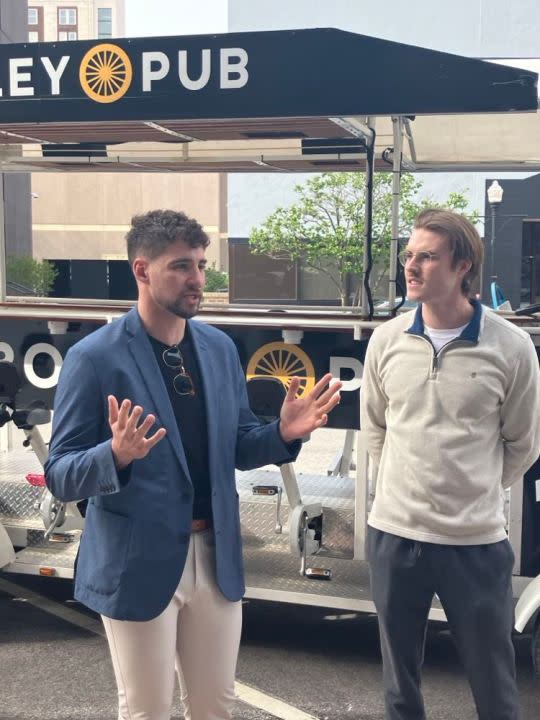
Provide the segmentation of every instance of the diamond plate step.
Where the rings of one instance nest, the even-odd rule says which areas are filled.
[[[0,453],[0,481],[16,481],[20,482],[25,481],[25,477],[27,473],[42,473],[43,469],[34,452],[29,448],[22,448]]]
[[[7,529],[12,528],[34,530],[43,530],[43,522],[37,510],[44,488],[31,486],[26,480],[26,475],[30,473],[42,473],[43,469],[33,451],[28,448],[22,448],[0,453],[0,521]]]
[[[16,554],[15,561],[4,569],[8,572],[36,575],[40,573],[40,569],[47,568],[54,570],[53,577],[73,579],[73,567],[79,545],[81,531],[75,531],[65,535],[72,541],[66,543],[60,542],[51,542],[43,543],[41,534],[41,543],[27,547]]]
[[[43,492],[43,488],[32,486],[24,480],[21,482],[0,480],[0,522],[6,527],[23,527],[39,529],[43,527],[43,522],[40,517],[38,508]]]

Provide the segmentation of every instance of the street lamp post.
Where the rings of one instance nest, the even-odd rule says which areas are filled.
[[[494,180],[487,190],[488,203],[489,203],[491,210],[491,222],[490,245],[490,262],[491,282],[496,281],[497,277],[494,264],[494,255],[496,231],[496,215],[502,201],[504,191],[497,180]]]

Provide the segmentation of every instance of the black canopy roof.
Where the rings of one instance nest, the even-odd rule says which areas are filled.
[[[178,169],[255,169],[252,153],[244,159],[237,141],[246,142],[260,157],[259,171],[271,167],[273,157],[284,160],[282,169],[312,169],[313,155],[335,155],[337,162],[330,165],[355,164],[354,154],[361,154],[362,124],[368,116],[480,113],[537,110],[537,74],[532,72],[332,29],[303,30],[70,42],[0,45],[0,145],[40,144],[44,153],[4,152],[3,168],[22,169],[20,163],[55,166],[67,158],[72,169],[81,169],[75,159],[102,165],[118,152],[117,169],[121,169],[120,148],[130,143],[132,170],[144,165],[147,143],[159,143],[170,151],[153,151],[151,169],[160,169],[161,160],[171,170],[173,145],[192,144],[177,161]],[[298,143],[291,163],[276,150],[276,144],[284,140]]]

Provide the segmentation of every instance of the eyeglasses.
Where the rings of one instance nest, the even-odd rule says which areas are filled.
[[[164,350],[162,355],[163,361],[167,367],[174,369],[179,369],[179,373],[173,378],[173,387],[176,393],[181,396],[195,396],[195,387],[192,378],[185,369],[183,356],[177,344]]]
[[[435,260],[439,259],[439,254],[428,251],[422,251],[414,253],[407,249],[403,249],[398,255],[399,260],[402,266],[404,266],[411,261],[415,259],[417,263],[421,265],[428,264]]]

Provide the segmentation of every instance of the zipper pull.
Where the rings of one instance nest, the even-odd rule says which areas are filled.
[[[434,353],[433,355],[432,362],[432,366],[431,370],[432,374],[436,374],[436,373],[438,369],[439,362],[438,355]]]

